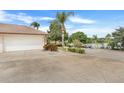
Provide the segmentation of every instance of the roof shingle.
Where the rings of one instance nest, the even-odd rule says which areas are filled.
[[[19,25],[11,24],[6,24],[0,23],[0,34],[27,34],[36,35],[40,35],[47,34],[47,33],[40,31],[30,27],[26,26]]]

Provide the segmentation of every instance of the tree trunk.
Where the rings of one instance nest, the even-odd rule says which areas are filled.
[[[38,31],[39,28],[40,27],[36,27]]]
[[[62,32],[62,45],[64,48],[64,34]]]
[[[56,45],[56,41],[55,39],[55,43]]]
[[[96,48],[98,48],[98,44],[96,40],[95,41]]]
[[[64,25],[63,23],[61,28],[62,32],[62,47],[64,47],[65,46],[64,41],[64,32],[65,30]]]

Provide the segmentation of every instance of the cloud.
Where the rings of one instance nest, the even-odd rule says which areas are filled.
[[[27,15],[28,14],[22,13],[14,14],[8,13],[4,11],[1,10],[0,13],[0,21],[2,22],[6,22],[10,21],[8,22],[13,21],[19,21],[23,22],[27,24],[29,24],[34,21],[39,21],[44,20],[45,21],[52,20],[55,18],[47,17],[43,17],[35,16],[35,17]]]
[[[47,21],[51,20],[54,20],[56,18],[48,17],[40,17],[39,20],[47,20],[45,21],[49,20]]]
[[[48,29],[49,31],[49,26],[42,26],[38,29],[45,32],[47,32]]]
[[[8,21],[6,22],[11,21],[13,20],[6,18],[9,16],[5,13],[7,12],[2,11],[1,9],[0,12],[0,21]]]
[[[33,17],[29,16],[24,13],[12,14],[8,13],[4,11],[0,11],[0,21],[5,22],[11,21],[9,22],[14,21],[21,21],[25,23],[30,23],[34,21]]]
[[[28,24],[34,21],[35,21],[34,18],[23,13],[24,14],[20,13],[18,14],[8,14],[10,19],[24,22],[24,23],[28,23]]]
[[[69,20],[74,23],[85,24],[94,24],[96,22],[94,20],[86,19],[78,17],[70,17]]]
[[[74,26],[71,25],[65,24],[66,29],[70,29]]]

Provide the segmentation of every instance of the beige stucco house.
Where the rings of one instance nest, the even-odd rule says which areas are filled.
[[[46,38],[47,34],[45,32],[39,31],[33,28],[25,26],[20,25],[8,24],[0,24],[0,53],[10,51],[25,50],[40,49],[42,49],[44,44],[46,43]]]

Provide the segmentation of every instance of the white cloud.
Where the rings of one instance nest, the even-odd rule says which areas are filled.
[[[14,20],[19,21],[21,21],[25,23],[30,23],[34,21],[33,17],[29,16],[24,13],[12,14],[10,14],[4,11],[0,11],[0,21],[4,22],[8,21],[6,22],[11,21],[16,21]]]
[[[13,20],[7,18],[8,14],[7,16],[6,13],[4,11],[0,10],[0,21],[8,21],[6,22],[11,21]]]
[[[45,32],[47,32],[48,29],[49,31],[49,26],[42,26],[38,29]]]
[[[65,24],[66,29],[70,29],[74,26],[71,25]]]
[[[39,20],[47,20],[45,21],[49,20],[47,21],[51,20],[54,20],[56,18],[48,17],[40,17]]]
[[[5,12],[6,11],[0,11],[0,21],[2,22],[15,21],[19,21],[29,24],[34,21],[44,20],[48,21],[46,20],[52,20],[55,18],[47,17],[43,17],[35,16],[37,17],[30,16],[24,13],[13,14]]]
[[[34,18],[25,14],[20,13],[18,14],[8,14],[10,19],[15,20],[21,21],[25,23],[29,23],[28,24],[34,21],[35,21]]]
[[[70,17],[69,20],[74,23],[87,24],[94,24],[96,22],[94,20],[86,19],[78,17]]]

